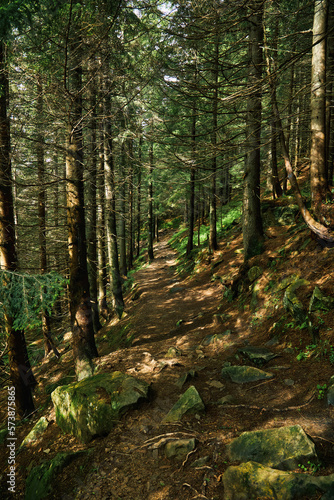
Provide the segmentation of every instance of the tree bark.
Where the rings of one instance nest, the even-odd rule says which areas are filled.
[[[87,208],[86,212],[87,228],[87,249],[88,271],[90,290],[93,318],[94,331],[97,332],[102,328],[99,317],[99,310],[97,280],[98,269],[97,266],[97,192],[97,164],[98,160],[97,147],[97,130],[96,123],[97,119],[96,106],[96,94],[97,90],[94,76],[92,76],[92,82],[90,92],[90,103],[91,113],[89,127],[89,168],[87,174]],[[91,68],[91,74],[95,68]]]
[[[138,259],[140,252],[141,227],[141,188],[142,178],[141,180],[142,174],[142,167],[141,163],[142,159],[142,137],[140,137],[139,142],[139,153],[137,171],[137,211],[136,216],[137,238],[137,245],[136,256]]]
[[[273,83],[269,68],[267,68],[268,78],[269,83],[273,97],[272,101],[277,123],[279,135],[282,154],[284,161],[287,174],[287,178],[290,183],[301,214],[305,222],[310,229],[317,237],[323,245],[333,246],[334,242],[334,235],[331,230],[315,220],[311,215],[304,203],[299,187],[298,182],[293,170],[290,160],[289,152],[287,148],[284,131],[274,91],[274,83]]]
[[[43,122],[43,87],[40,79],[38,79],[37,86],[37,121],[39,122],[37,125],[39,129],[37,133],[37,149],[36,153],[37,157],[38,181],[38,223],[40,262],[40,271],[42,275],[47,272],[47,259],[46,236],[46,200],[45,177],[44,144],[44,136],[42,132]],[[44,310],[42,314],[42,331],[44,339],[44,344],[45,355],[46,357],[52,350],[58,359],[60,355],[51,336],[51,325],[49,311]]]
[[[106,221],[108,246],[109,265],[111,286],[111,291],[113,308],[120,319],[124,310],[124,305],[122,289],[122,282],[119,262],[118,257],[118,248],[116,222],[116,207],[115,186],[114,175],[113,144],[111,133],[111,127],[110,122],[106,117],[105,122],[104,158],[105,180]],[[109,96],[106,96],[106,115],[110,114],[110,105]]]
[[[192,157],[191,161],[189,189],[190,193],[189,198],[189,228],[186,252],[186,256],[190,256],[193,249],[194,228],[195,220],[195,179],[196,175],[195,166],[196,144],[196,123],[197,117],[196,102],[193,103],[192,118],[191,132],[192,146]]]
[[[100,121],[99,130],[99,158],[98,165],[97,188],[97,261],[98,265],[97,276],[98,300],[100,314],[106,321],[109,317],[109,312],[106,298],[107,292],[107,268],[106,249],[105,218],[106,207],[105,198],[105,179],[104,156],[104,126]]]
[[[218,34],[215,32],[215,43],[213,79],[214,83],[213,82],[212,124],[211,143],[213,151],[211,181],[210,204],[210,220],[209,243],[209,248],[210,252],[217,250],[218,246],[217,239],[217,195],[216,191],[217,161],[217,141],[218,119],[218,91],[219,69],[219,41]],[[215,26],[215,31],[218,29]]]
[[[311,166],[310,170],[311,186],[312,208],[320,221],[322,219],[321,208],[328,192],[325,131],[326,127],[326,38],[327,22],[328,0],[315,0],[313,31],[312,64],[311,91],[311,149],[310,154]]]
[[[247,104],[246,133],[246,145],[247,149],[246,154],[244,180],[243,205],[243,230],[244,258],[246,262],[252,256],[262,252],[263,246],[263,229],[260,204],[260,176],[261,116],[262,73],[263,59],[262,55],[263,37],[262,19],[263,15],[263,2],[255,0],[248,5],[251,10],[249,21],[250,30],[249,33],[249,63],[248,82],[249,94]]]
[[[149,152],[149,168],[148,191],[148,257],[150,262],[154,259],[153,242],[154,227],[153,212],[153,164],[154,160],[153,153],[153,144],[151,142]]]
[[[5,43],[0,39],[0,260],[1,268],[14,273],[17,269],[17,256],[15,242],[14,208],[11,164],[10,153],[11,146],[10,141],[10,123],[7,114],[7,103],[9,86]],[[10,378],[14,386],[18,413],[23,417],[28,415],[34,411],[34,406],[31,387],[37,384],[31,369],[28,356],[24,332],[14,328],[10,310],[5,312],[5,325],[7,338]]]
[[[71,96],[71,100],[68,114],[69,118],[66,151],[67,209],[68,238],[69,258],[69,273],[70,277],[69,290],[72,333],[73,353],[77,378],[80,380],[93,374],[93,368],[92,359],[98,355],[95,343],[92,310],[89,289],[89,284],[87,264],[87,255],[85,229],[84,194],[83,171],[82,116],[82,95],[81,41],[77,30],[75,35],[76,39],[69,44],[69,54],[72,70],[69,76]]]

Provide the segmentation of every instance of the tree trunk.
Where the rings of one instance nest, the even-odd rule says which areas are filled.
[[[142,159],[142,137],[140,137],[139,142],[139,151],[138,164],[137,187],[137,214],[136,218],[137,234],[137,248],[136,255],[138,259],[140,252],[141,227],[141,185],[142,181],[141,177],[142,175],[141,173],[142,167],[141,163]]]
[[[90,102],[91,114],[89,126],[89,161],[90,161],[87,178],[87,208],[86,212],[87,228],[87,251],[88,271],[90,290],[93,318],[94,331],[98,332],[102,326],[100,322],[99,313],[97,278],[98,271],[97,264],[97,188],[97,135],[96,122],[97,118],[96,107],[96,84],[93,75],[90,93]],[[91,68],[93,74],[94,68]]]
[[[213,82],[213,93],[212,124],[211,143],[213,151],[212,166],[210,200],[210,221],[209,244],[210,253],[218,249],[217,239],[217,196],[216,189],[217,155],[217,141],[218,119],[218,90],[219,68],[219,41],[218,36],[216,33],[214,59]]]
[[[69,119],[67,137],[66,169],[67,191],[67,215],[69,259],[69,271],[70,281],[69,286],[70,306],[73,346],[73,353],[77,378],[80,380],[93,374],[92,359],[98,355],[95,343],[92,310],[89,289],[85,228],[83,166],[82,121],[82,96],[81,41],[77,31],[76,42],[69,43],[69,53],[72,69],[69,79],[71,88],[71,101],[68,115]]]
[[[189,257],[193,249],[194,228],[195,222],[195,178],[196,174],[195,169],[196,142],[196,123],[197,117],[196,102],[193,103],[192,118],[191,134],[192,142],[192,162],[190,172],[190,178],[189,189],[190,193],[189,198],[189,228],[186,255]]]
[[[129,138],[128,143],[128,147],[129,169],[129,184],[128,195],[129,217],[128,240],[128,269],[132,269],[133,265],[134,242],[133,233],[133,193],[134,173],[133,162],[134,164],[133,151],[133,140]]]
[[[274,98],[272,99],[274,112],[275,114],[279,133],[281,149],[284,160],[288,180],[290,183],[301,214],[305,222],[310,229],[317,237],[322,245],[334,246],[334,236],[331,231],[313,218],[304,203],[299,187],[298,182],[293,170],[290,160],[289,152],[286,145],[284,130],[282,124],[276,99],[273,90],[275,89],[269,69],[267,68],[269,84]]]
[[[106,215],[106,224],[107,230],[108,248],[110,275],[112,300],[113,308],[120,319],[124,310],[124,305],[122,289],[122,282],[118,257],[118,245],[117,240],[116,217],[115,180],[114,180],[113,143],[111,133],[111,127],[110,122],[107,118],[105,121],[104,159],[105,177],[105,185]],[[106,111],[106,117],[110,112],[110,104],[109,95],[105,99]]]
[[[100,314],[106,321],[109,317],[109,312],[106,298],[107,292],[107,276],[106,249],[105,220],[105,211],[106,206],[105,199],[105,183],[104,176],[105,178],[104,157],[104,128],[100,121],[99,132],[99,157],[97,183],[97,261],[98,265],[97,276],[98,300]]]
[[[120,172],[120,178],[118,186],[119,196],[119,261],[120,273],[123,277],[127,275],[126,240],[126,220],[127,222],[126,208],[126,145],[124,140],[121,147]]]
[[[245,262],[254,255],[261,253],[263,249],[263,230],[260,203],[260,177],[261,113],[262,75],[263,56],[262,58],[263,34],[262,24],[263,10],[263,2],[255,0],[250,5],[251,13],[249,19],[249,61],[248,84],[249,94],[247,103],[246,134],[246,155],[244,179],[243,206],[243,232],[244,256]]]
[[[0,40],[0,260],[1,268],[7,271],[17,271],[17,258],[15,242],[14,205],[12,189],[12,178],[10,154],[10,124],[7,112],[8,89],[9,87],[7,66],[5,53],[6,49],[4,42]],[[24,332],[20,330],[15,330],[13,326],[13,318],[8,310],[5,315],[5,325],[7,337],[8,352],[10,375],[12,383],[15,388],[15,395],[18,412],[22,417],[28,415],[34,411],[34,406],[31,387],[37,383],[32,373],[28,356]]]
[[[38,207],[39,241],[40,263],[40,271],[42,275],[47,271],[47,260],[46,237],[46,200],[45,177],[44,146],[44,137],[42,132],[43,122],[43,90],[40,78],[37,83],[37,117],[39,129],[37,133],[37,158],[38,180]],[[42,314],[42,331],[44,339],[44,346],[45,355],[46,357],[52,350],[58,359],[60,355],[55,345],[51,335],[51,330],[50,315],[45,309]]]
[[[311,149],[310,154],[311,166],[310,170],[311,182],[312,209],[319,219],[322,220],[321,208],[328,192],[325,131],[326,125],[326,40],[327,20],[328,0],[315,0],[313,31],[312,66],[311,91]]]
[[[149,152],[149,169],[148,192],[148,256],[150,262],[154,259],[153,245],[154,231],[153,208],[153,144],[151,142]]]

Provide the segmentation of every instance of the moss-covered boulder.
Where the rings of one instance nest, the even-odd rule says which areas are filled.
[[[259,380],[269,379],[273,378],[274,374],[259,369],[254,367],[248,366],[231,366],[222,368],[221,374],[222,378],[226,379],[230,379],[232,382],[241,384],[246,383],[253,382]]]
[[[29,474],[26,481],[25,496],[25,500],[41,500],[47,497],[52,491],[52,484],[56,477],[61,471],[66,466],[75,458],[85,452],[76,452],[74,453],[59,453],[50,461],[44,462],[44,463],[33,468]]]
[[[177,402],[168,413],[163,420],[163,423],[174,422],[181,420],[182,416],[187,413],[194,413],[201,412],[205,410],[205,406],[197,390],[194,386],[190,386],[180,398]]]
[[[293,318],[301,324],[306,321],[307,317],[307,312],[304,308],[302,303],[298,297],[296,292],[301,286],[309,285],[308,281],[302,278],[296,278],[290,283],[285,292],[283,298],[283,305],[286,310],[291,314]]]
[[[326,312],[334,308],[334,299],[331,297],[326,296],[316,285],[312,294],[309,304],[309,313],[315,312],[318,311],[324,311]]]
[[[82,381],[57,388],[51,395],[56,414],[56,422],[62,430],[75,436],[83,443],[87,443],[94,437],[108,434],[123,413],[141,401],[147,399],[149,394],[149,385],[145,382],[117,371],[112,373],[98,374]]]
[[[306,461],[317,462],[318,460],[314,444],[308,437],[300,425],[295,425],[273,429],[267,429],[242,433],[239,437],[233,440],[227,447],[227,452],[230,460],[243,462],[254,461],[273,468],[288,470],[294,470],[299,464],[308,463]]]
[[[262,275],[263,271],[260,266],[253,266],[248,270],[247,275],[250,283],[252,283],[258,278]]]
[[[334,498],[334,475],[316,477],[311,475],[300,473],[292,473],[270,468],[254,462],[249,462],[236,466],[232,466],[227,469],[223,476],[224,490],[224,500],[237,500],[268,499],[283,500],[320,499],[319,494],[325,494],[320,498],[328,500]]]
[[[26,437],[25,437],[20,446],[20,449],[26,446],[36,442],[39,441],[42,436],[49,425],[49,423],[46,417],[41,417],[37,422],[33,428]]]

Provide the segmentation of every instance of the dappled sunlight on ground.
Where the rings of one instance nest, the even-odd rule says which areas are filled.
[[[263,271],[259,281],[260,290],[254,307],[250,306],[252,291],[248,286],[232,302],[225,294],[243,262],[241,228],[234,229],[210,260],[199,263],[191,276],[178,276],[176,256],[168,245],[168,234],[155,247],[155,258],[149,265],[135,273],[134,279],[140,293],[133,301],[130,292],[126,298],[126,313],[121,320],[114,318],[99,332],[97,339],[100,356],[96,361],[99,372],[123,371],[151,383],[152,401],[128,413],[108,436],[94,440],[89,446],[93,451],[90,460],[81,459],[67,467],[59,478],[59,488],[50,498],[78,499],[82,500],[116,498],[131,500],[189,500],[193,498],[223,498],[221,477],[228,465],[225,449],[227,443],[244,431],[275,427],[299,423],[315,442],[327,474],[334,472],[334,440],[333,425],[334,409],[318,398],[317,384],[326,384],[333,373],[327,350],[332,344],[334,312],[325,313],[321,335],[323,350],[299,361],[295,357],[306,350],[311,341],[308,329],[299,329],[284,311],[281,298],[274,288],[286,275],[298,274],[311,282],[302,291],[301,299],[306,308],[315,283],[327,294],[334,296],[333,272],[334,266],[334,250],[320,252],[313,241],[300,251],[309,236],[307,231],[298,232],[291,241],[287,227],[271,228],[264,253],[252,259],[251,265],[260,266]],[[59,451],[84,449],[73,437],[62,435],[50,412],[51,406],[43,391],[44,384],[54,382],[73,371],[72,352],[67,352],[57,364],[52,356],[41,363],[37,375],[42,382],[35,395],[39,405],[47,405],[52,423],[38,448],[40,455],[34,455],[34,462],[39,463],[49,449],[50,458]],[[244,365],[248,363],[238,349],[247,346],[264,346],[269,340],[275,340],[270,348],[277,356],[261,368],[275,375],[272,379],[245,384],[236,384],[221,378],[223,364]],[[175,463],[147,449],[147,442],[160,436],[196,437],[195,452],[183,461]],[[195,385],[206,407],[205,414],[186,416],[176,424],[163,424],[162,419],[189,385]],[[124,331],[133,336],[132,346],[110,352],[113,337]],[[209,455],[208,466],[191,469],[192,460]],[[176,384],[177,380],[188,371],[196,373],[181,389]],[[24,451],[19,458],[22,469],[31,467],[31,455]],[[35,419],[19,430],[20,436],[25,436],[42,413],[37,413]],[[211,345],[205,342],[208,336],[226,333]],[[232,401],[223,405],[217,403],[226,395],[232,395]],[[203,490],[204,478],[210,478]],[[285,255],[295,251],[290,259]]]

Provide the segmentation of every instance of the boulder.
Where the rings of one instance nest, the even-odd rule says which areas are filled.
[[[226,330],[225,332],[218,334],[211,334],[206,336],[202,341],[202,345],[206,346],[210,345],[217,344],[227,339],[228,336],[231,335],[231,330]]]
[[[49,425],[49,423],[46,417],[41,417],[26,437],[25,437],[20,446],[20,449],[26,446],[36,442],[39,441],[45,431]]]
[[[232,382],[241,384],[244,383],[253,382],[259,380],[269,379],[273,378],[273,374],[259,369],[254,367],[248,366],[230,366],[228,367],[224,367],[221,372],[221,376],[225,379],[231,378]]]
[[[175,422],[181,420],[182,416],[187,413],[192,413],[201,412],[205,410],[204,404],[197,390],[194,386],[190,386],[180,398],[164,418],[162,423]]]
[[[314,476],[302,473],[294,473],[282,471],[270,468],[254,462],[249,462],[236,466],[230,466],[225,472],[223,477],[224,489],[224,500],[235,500],[266,499],[284,500],[319,499],[319,494],[324,493],[325,495],[320,498],[328,500],[334,498],[334,474],[327,476]]]
[[[322,293],[320,289],[316,286],[314,290],[311,298],[309,304],[309,313],[319,311],[328,311],[334,307],[334,300],[332,297],[328,297]]]
[[[302,324],[307,320],[307,313],[304,308],[301,302],[297,296],[296,291],[302,286],[310,284],[307,280],[301,278],[297,278],[287,287],[283,297],[283,305],[286,310],[290,313],[295,320]]]
[[[307,436],[300,425],[296,425],[279,428],[245,432],[231,442],[227,447],[228,458],[232,461],[239,461],[243,462],[254,461],[266,466],[286,470],[294,470],[299,464],[308,463],[306,461],[317,462],[318,460],[314,444]]]
[[[247,275],[250,283],[254,282],[255,280],[261,276],[263,272],[260,266],[252,266],[248,271]]]
[[[143,400],[148,399],[149,387],[147,383],[117,371],[111,373],[99,374],[75,383],[59,387],[51,394],[56,414],[56,422],[62,430],[75,436],[83,443],[87,443],[94,437],[108,434],[123,413]]]

